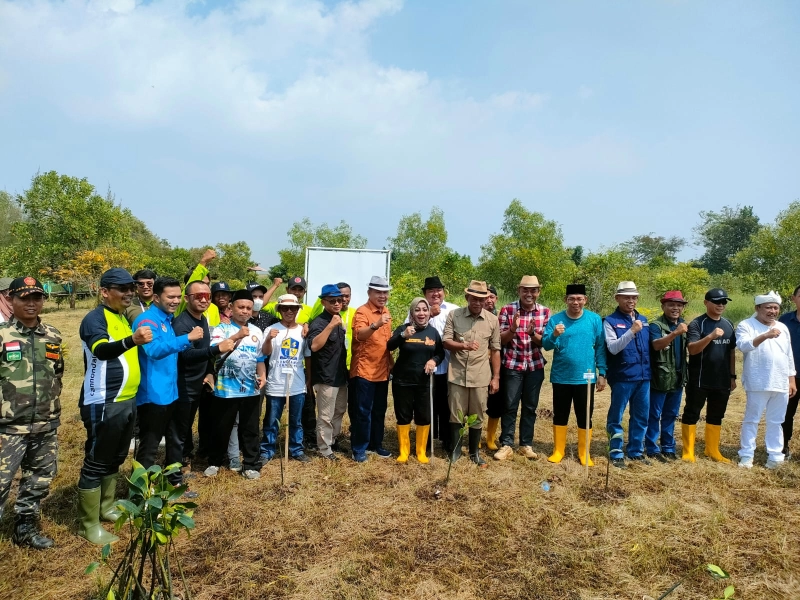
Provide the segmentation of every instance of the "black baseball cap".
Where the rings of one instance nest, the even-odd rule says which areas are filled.
[[[705,295],[705,300],[713,302],[728,301],[732,300],[723,289],[719,288],[713,288],[708,291]]]
[[[247,283],[246,290],[251,292],[255,290],[259,290],[263,293],[266,294],[268,290],[267,289],[266,287],[256,282]]]
[[[211,286],[211,294],[219,292],[224,292],[231,293],[230,285],[223,281],[215,283]]]
[[[307,283],[304,278],[299,276],[294,277],[290,278],[286,285],[288,290],[293,287],[302,287],[304,290],[307,289]]]
[[[107,288],[111,285],[131,285],[135,283],[134,279],[128,271],[122,268],[111,268],[102,274],[100,280],[100,288]]]
[[[21,297],[25,297],[33,293],[45,293],[43,286],[38,280],[30,276],[15,278],[11,283],[8,289],[9,294]]]

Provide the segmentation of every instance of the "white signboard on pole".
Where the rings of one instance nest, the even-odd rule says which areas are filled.
[[[384,276],[388,281],[390,273],[390,250],[353,249],[313,247],[307,247],[306,252],[305,276],[308,284],[306,303],[313,306],[324,285],[345,282],[351,286],[352,295],[350,306],[356,308],[367,302],[367,287],[372,276]]]

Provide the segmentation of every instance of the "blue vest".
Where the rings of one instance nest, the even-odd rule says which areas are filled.
[[[618,355],[607,351],[607,380],[610,385],[620,382],[650,381],[651,377],[649,342],[649,331],[647,325],[647,319],[635,311],[634,316],[645,325],[642,329],[627,345]],[[617,310],[605,318],[606,322],[611,325],[617,337],[620,337],[628,331],[632,325],[633,321],[632,317],[624,314]]]

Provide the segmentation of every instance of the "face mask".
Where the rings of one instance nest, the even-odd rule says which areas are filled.
[[[261,310],[263,306],[263,299],[258,298],[260,299],[254,299],[253,302],[253,311],[256,312]]]

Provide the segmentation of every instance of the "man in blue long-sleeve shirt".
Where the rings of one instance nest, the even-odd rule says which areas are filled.
[[[140,441],[136,460],[147,469],[153,464],[160,440],[166,438],[165,465],[181,462],[184,432],[173,417],[175,402],[178,398],[177,378],[178,368],[178,353],[190,347],[192,342],[203,337],[202,327],[195,327],[188,334],[176,336],[172,324],[173,316],[181,301],[181,286],[177,279],[162,277],[155,280],[152,308],[135,318],[133,328],[148,327],[152,332],[152,341],[145,346],[139,346],[139,360],[141,371],[141,382],[136,396],[137,410],[140,426]],[[172,484],[179,485],[183,479],[179,471],[168,476]]]

